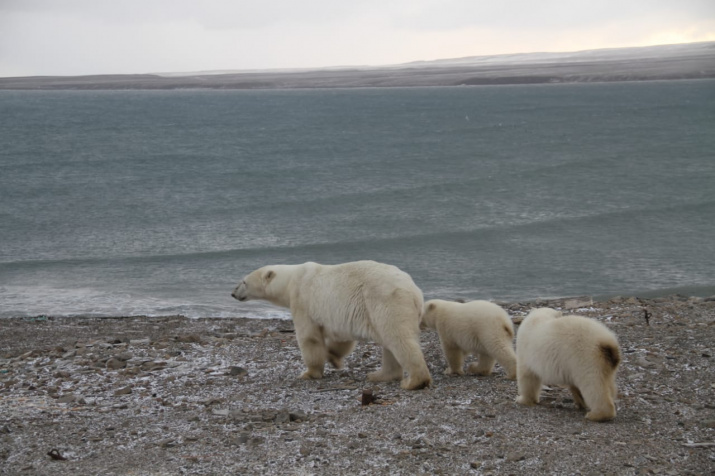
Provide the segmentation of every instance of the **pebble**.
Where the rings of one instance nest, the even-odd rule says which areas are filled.
[[[106,364],[106,368],[112,370],[116,370],[124,368],[128,365],[127,364],[126,360],[120,360],[116,358],[111,358],[107,360]]]
[[[131,394],[132,393],[132,389],[131,385],[129,385],[119,389],[114,392],[114,396],[118,396]]]
[[[519,452],[513,452],[508,454],[507,453],[506,460],[509,462],[517,462],[526,459],[526,457],[523,453]]]
[[[229,368],[228,375],[233,376],[244,376],[248,374],[247,370],[241,367],[237,366],[232,366],[230,367]]]
[[[75,400],[75,395],[70,393],[62,396],[57,399],[58,404],[59,403],[73,403]]]

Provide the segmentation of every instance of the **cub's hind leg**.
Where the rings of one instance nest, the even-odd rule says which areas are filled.
[[[496,360],[489,354],[482,352],[477,353],[478,359],[477,363],[471,363],[468,369],[469,373],[483,376],[488,376],[492,373],[494,366]]]

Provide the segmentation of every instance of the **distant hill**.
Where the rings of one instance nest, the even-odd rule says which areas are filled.
[[[715,42],[696,43],[629,48],[603,49],[563,53],[533,53],[471,57],[415,62],[397,65],[376,67],[343,67],[312,69],[143,74],[137,75],[47,76],[0,78],[0,89],[33,90],[95,89],[270,89],[439,86],[634,81],[715,78]]]

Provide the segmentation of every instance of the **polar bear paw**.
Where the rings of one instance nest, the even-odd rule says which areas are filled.
[[[455,370],[451,368],[447,368],[444,372],[445,375],[463,375],[466,373],[461,369],[459,369]]]
[[[322,371],[314,370],[308,369],[310,370],[306,370],[303,374],[301,374],[299,378],[302,379],[308,380],[315,379],[320,379],[324,376]]]
[[[532,406],[537,404],[539,400],[529,399],[523,396],[518,396],[515,401],[519,404],[528,406]]]

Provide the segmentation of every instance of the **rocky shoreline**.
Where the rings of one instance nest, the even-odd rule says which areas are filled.
[[[715,298],[671,296],[657,299],[617,298],[601,302],[578,298],[522,303],[501,303],[517,325],[531,307],[549,306],[598,319],[617,334],[624,358],[616,380],[619,388],[618,415],[613,422],[599,424],[586,421],[564,388],[545,388],[540,406],[527,408],[515,405],[516,383],[506,379],[499,366],[491,377],[444,376],[445,363],[435,332],[422,333],[423,348],[435,385],[423,391],[402,391],[397,383],[369,384],[364,376],[381,364],[379,346],[362,342],[347,359],[345,370],[328,370],[320,381],[297,380],[303,367],[291,321],[241,318],[189,319],[180,316],[103,318],[42,316],[0,320],[0,474],[56,475],[269,474],[711,474],[715,466],[715,343]]]

